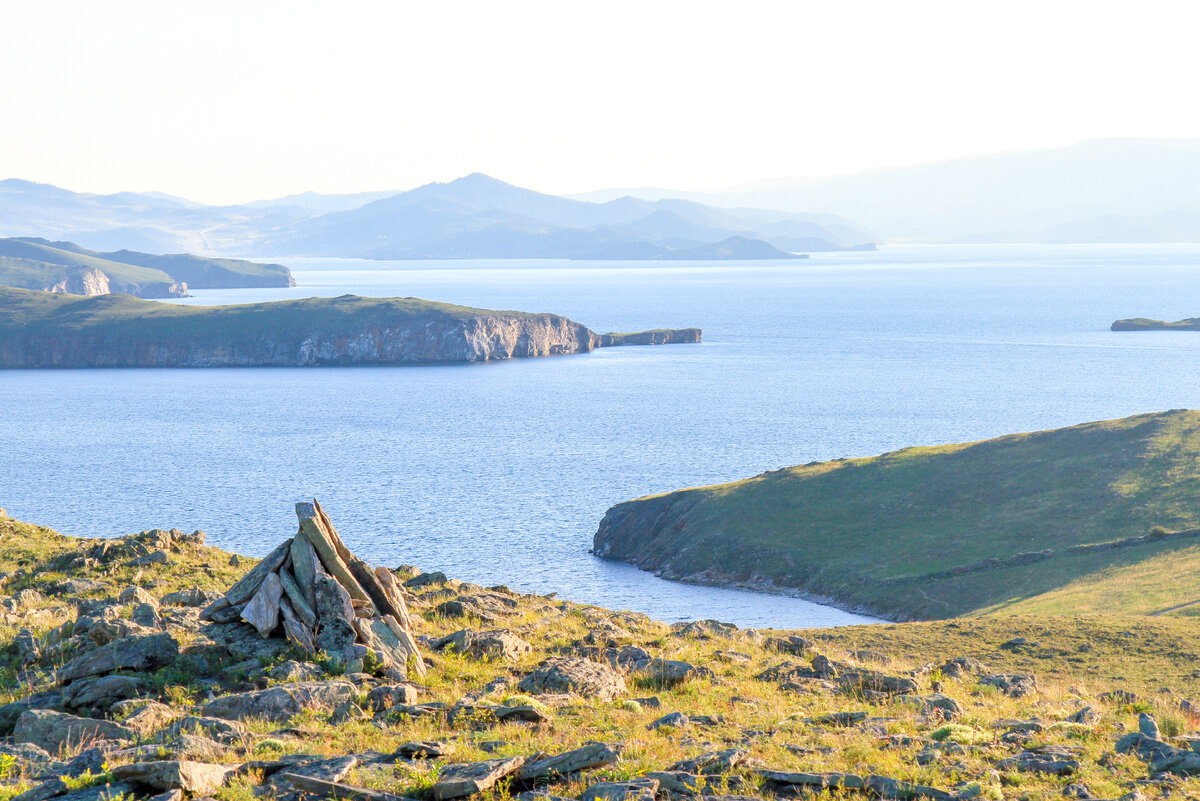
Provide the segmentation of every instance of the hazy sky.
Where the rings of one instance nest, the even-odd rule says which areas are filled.
[[[341,2],[45,0],[4,3],[0,27],[0,176],[46,181],[80,191],[161,190],[208,202],[236,202],[312,189],[324,192],[399,189],[479,171],[528,187],[557,193],[642,184],[701,190],[779,176],[831,174],[1023,147],[1056,147],[1094,136],[1200,137],[1200,107],[1195,102],[1200,51],[1194,44],[1200,7],[1190,2],[981,2],[849,2],[687,2],[559,0],[552,2]]]

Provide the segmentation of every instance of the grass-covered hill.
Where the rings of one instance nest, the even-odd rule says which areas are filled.
[[[151,367],[284,366],[461,362],[584,352],[609,345],[699,342],[699,329],[661,330],[630,334],[595,334],[582,325],[557,315],[477,309],[412,298],[367,298],[350,295],[225,306],[189,306],[144,300],[121,294],[82,296],[0,287],[0,368],[62,367]]]
[[[910,448],[874,457],[815,463],[771,472],[741,481],[629,501],[609,509],[595,537],[595,552],[602,557],[628,561],[672,578],[712,583],[745,583],[796,589],[893,617],[931,619],[983,613],[1053,612],[1058,613],[1109,612],[1156,613],[1182,606],[1181,615],[1200,609],[1184,606],[1200,599],[1200,411],[1170,411],[972,443]]]
[[[156,255],[125,250],[108,253],[93,252],[69,242],[55,242],[34,238],[0,239],[0,285],[31,289],[92,295],[118,292],[148,298],[185,295],[187,288],[223,288],[293,286],[294,281],[287,267],[277,264],[262,264],[243,260],[207,258],[188,254]]]
[[[206,545],[202,533],[154,530],[110,540],[78,540],[0,514],[0,798],[4,801],[178,801],[180,796],[231,801],[337,798],[353,801],[559,799],[582,801],[716,801],[811,798],[920,801],[1195,798],[1200,793],[1195,666],[1200,621],[1191,618],[1011,617],[795,632],[743,630],[714,621],[667,625],[642,615],[472,584],[403,566],[389,572],[401,583],[424,662],[424,676],[366,660],[351,674],[320,654],[305,656],[279,637],[262,638],[246,624],[206,622],[200,611],[256,564]],[[295,532],[281,524],[278,542]],[[344,531],[350,546],[363,533]]]

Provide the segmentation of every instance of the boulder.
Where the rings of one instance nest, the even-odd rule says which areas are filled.
[[[688,716],[680,712],[672,712],[653,721],[646,727],[650,730],[656,730],[665,727],[676,729],[687,727],[690,723]]]
[[[608,666],[584,659],[564,657],[555,657],[544,661],[532,672],[525,676],[518,685],[518,690],[527,693],[574,693],[583,697],[609,701],[626,692],[626,686],[623,678]]]
[[[129,586],[122,590],[118,596],[118,602],[125,604],[132,604],[145,603],[157,606],[158,602],[153,595],[143,588],[138,586]]]
[[[174,637],[166,633],[134,635],[117,639],[73,660],[58,671],[57,676],[59,684],[66,684],[85,677],[103,675],[119,670],[148,671],[171,663],[179,654],[178,644]]]
[[[65,688],[63,694],[63,706],[74,709],[107,709],[117,702],[138,696],[144,687],[144,682],[139,678],[125,675],[92,676],[75,682]]]
[[[532,650],[532,645],[509,630],[475,631],[464,629],[429,642],[430,649],[440,652],[445,651],[467,655],[477,659],[497,659],[505,661],[515,661]]]
[[[553,756],[545,757],[527,762],[517,771],[516,777],[519,781],[528,783],[560,778],[586,770],[615,763],[618,759],[618,753],[606,744],[598,742],[590,742],[581,747]]]
[[[996,766],[1002,770],[1016,770],[1022,772],[1040,773],[1059,776],[1067,776],[1072,775],[1080,769],[1080,762],[1069,753],[1052,747],[1047,747],[1039,750],[1022,751],[1015,756],[1001,761]]]
[[[161,605],[167,607],[205,607],[223,596],[215,592],[201,589],[197,586],[190,589],[178,591],[166,594],[160,600]]]
[[[171,707],[158,702],[150,701],[141,704],[138,708],[130,710],[121,720],[121,724],[142,736],[147,736],[167,726],[174,720],[179,717],[179,713]],[[114,706],[113,711],[118,713],[126,710],[120,709],[121,703]]]
[[[192,795],[207,795],[221,788],[233,769],[227,767],[198,762],[175,760],[137,762],[112,768],[110,773],[114,779],[148,787],[161,791],[176,789]]]
[[[525,757],[511,757],[468,763],[455,764],[444,766],[439,774],[438,781],[433,784],[429,791],[435,801],[464,797],[488,790],[501,779],[518,771],[525,763]]]
[[[980,677],[979,684],[996,687],[1010,697],[1019,698],[1036,691],[1036,678],[1030,674],[994,674]]]
[[[674,660],[655,659],[642,671],[662,688],[671,688],[690,680],[702,678],[712,678],[714,674],[712,670],[706,667],[698,666],[684,661]]]
[[[357,692],[354,685],[346,681],[330,681],[326,682],[309,682],[281,685],[264,690],[228,695],[209,702],[203,707],[204,715],[233,720],[262,719],[278,723],[285,722],[303,710],[329,711],[344,702],[353,700]]]
[[[196,735],[215,740],[226,742],[233,741],[245,736],[247,732],[246,728],[239,722],[218,717],[197,716],[189,715],[171,723],[164,733],[166,738],[177,738],[187,735]]]
[[[742,749],[729,748],[716,751],[706,752],[696,757],[680,761],[673,765],[669,770],[694,774],[713,775],[727,773],[739,767],[749,764],[751,760],[749,752]]]
[[[642,777],[625,781],[595,783],[586,788],[578,797],[578,801],[654,801],[660,782],[655,778]]]
[[[52,754],[96,740],[110,740],[129,741],[136,736],[133,730],[110,721],[77,717],[66,713],[43,709],[31,709],[22,713],[18,719],[13,734],[13,741],[17,743],[31,743]]]

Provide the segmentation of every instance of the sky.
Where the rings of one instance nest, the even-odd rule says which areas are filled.
[[[1200,107],[1194,101],[1200,50],[1193,45],[1200,7],[1190,2],[1040,2],[795,0],[791,2],[606,0],[452,2],[150,0],[6,2],[0,18],[0,174],[92,192],[159,190],[209,203],[234,203],[304,191],[401,190],[478,171],[539,191],[569,193],[609,187],[660,186],[683,190],[706,190],[777,177],[829,175],[1021,148],[1059,147],[1096,137],[1200,137]]]

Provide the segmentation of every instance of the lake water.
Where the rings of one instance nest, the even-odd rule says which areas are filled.
[[[646,612],[668,621],[714,617],[744,625],[789,627],[839,625],[863,619],[798,599],[677,584],[587,554],[598,522],[610,505],[637,496],[740,478],[787,465],[1057,426],[1178,407],[1200,407],[1200,332],[1111,333],[1112,319],[1131,316],[1175,318],[1200,315],[1200,246],[914,246],[780,263],[407,262],[288,260],[301,286],[294,289],[201,291],[189,303],[221,303],[317,295],[405,295],[490,308],[559,312],[602,332],[693,326],[704,328],[703,344],[605,349],[591,354],[478,365],[392,368],[0,371],[0,503],[14,516],[80,536],[114,536],[151,527],[201,528],[221,547],[259,556],[294,531],[293,501],[316,495],[353,549],[374,564],[410,563],[470,580]]]

